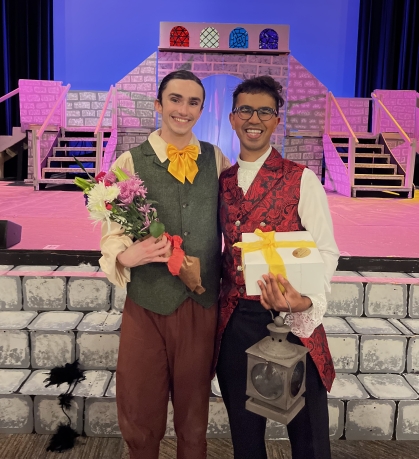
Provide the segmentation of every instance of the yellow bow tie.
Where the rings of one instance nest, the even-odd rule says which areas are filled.
[[[179,151],[173,144],[167,144],[167,155],[170,163],[167,171],[183,184],[185,183],[185,178],[192,184],[196,175],[198,172],[196,161],[198,157],[199,147],[195,145],[189,145]]]

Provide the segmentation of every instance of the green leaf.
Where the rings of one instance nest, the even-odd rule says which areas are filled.
[[[154,237],[157,238],[163,234],[165,230],[165,228],[164,224],[155,220],[153,220],[150,225],[149,230],[150,230],[150,234]]]
[[[73,157],[73,158],[78,166],[85,172],[92,181],[96,183],[96,182],[93,176],[90,175],[86,170],[81,162],[74,156]]]
[[[123,171],[119,167],[115,167],[117,168],[113,171],[117,179],[121,182],[121,181],[125,181],[129,179],[130,177]]]

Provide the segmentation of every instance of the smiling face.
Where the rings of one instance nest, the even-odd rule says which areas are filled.
[[[180,149],[189,144],[192,133],[192,129],[198,120],[202,112],[203,102],[203,90],[196,82],[191,80],[174,79],[169,81],[162,94],[162,102],[155,101],[155,110],[162,115],[162,121],[161,136],[166,142],[174,145]]]
[[[274,116],[268,121],[261,121],[258,116],[254,111],[252,117],[248,120],[243,120],[235,113],[230,113],[230,121],[233,129],[236,133],[240,141],[240,159],[251,162],[255,161],[267,151],[270,145],[270,139],[272,134],[275,130],[280,120],[278,117]],[[268,107],[276,111],[276,106],[274,98],[265,93],[250,94],[248,93],[241,93],[237,95],[236,108],[245,105],[257,109],[264,107]]]

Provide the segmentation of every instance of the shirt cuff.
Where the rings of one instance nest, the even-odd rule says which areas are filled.
[[[302,338],[309,338],[317,327],[322,323],[323,317],[327,309],[327,302],[325,294],[317,294],[315,295],[308,295],[312,302],[312,306],[304,312],[297,312],[287,316],[285,320],[285,323],[290,326],[292,334]]]

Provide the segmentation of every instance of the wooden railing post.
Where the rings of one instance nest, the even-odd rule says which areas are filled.
[[[354,186],[355,164],[355,147],[356,149],[355,142],[355,138],[351,136],[349,137],[348,150],[348,169],[350,185],[352,187]]]
[[[405,182],[404,186],[409,188],[410,189],[412,188],[413,184],[414,172],[416,156],[417,143],[417,139],[413,138],[410,145],[410,153],[407,159],[406,169],[405,176]]]
[[[96,133],[96,156],[95,171],[95,175],[99,174],[101,170],[102,161],[103,149],[103,133],[104,132],[100,131]]]

